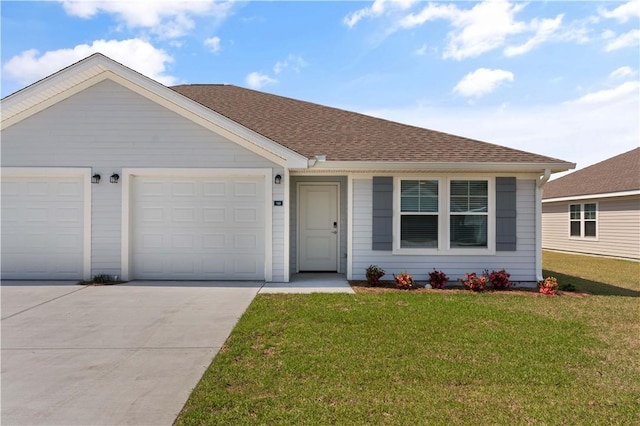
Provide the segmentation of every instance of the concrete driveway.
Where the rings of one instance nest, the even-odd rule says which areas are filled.
[[[261,287],[262,283],[136,282],[118,285],[86,287],[68,283],[2,282],[1,295],[1,425],[171,425],[194,387],[238,320]]]

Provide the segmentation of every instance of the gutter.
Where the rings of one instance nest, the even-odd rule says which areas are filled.
[[[536,279],[538,282],[543,280],[542,267],[542,192],[542,188],[545,183],[547,183],[551,175],[551,169],[548,168],[544,170],[544,174],[538,179],[535,191],[535,226],[536,230],[535,235],[535,263]]]
[[[421,171],[462,172],[515,173],[539,173],[544,169],[546,178],[542,184],[548,180],[551,173],[563,172],[575,168],[575,164],[564,162],[534,163],[477,162],[400,162],[378,161],[327,161],[325,156],[318,155],[312,159],[308,159],[308,166],[319,169],[337,171],[350,171],[355,172],[360,171],[391,172]]]

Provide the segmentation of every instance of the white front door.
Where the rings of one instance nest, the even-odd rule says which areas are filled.
[[[338,208],[338,184],[310,184],[300,183],[298,190],[299,216],[299,237],[298,241],[299,253],[299,271],[338,271],[338,231],[339,227]]]

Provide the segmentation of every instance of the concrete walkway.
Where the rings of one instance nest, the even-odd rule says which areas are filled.
[[[266,283],[260,291],[261,293],[347,293],[354,294],[354,292],[343,274],[329,273],[301,273],[292,275],[289,283]]]
[[[109,286],[81,286],[71,283],[3,282],[1,290],[1,322],[2,332],[1,351],[2,373],[1,425],[171,425],[204,372],[263,283],[159,282],[138,282]]]

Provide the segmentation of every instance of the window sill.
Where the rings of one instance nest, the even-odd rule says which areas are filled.
[[[476,248],[462,249],[458,248],[443,250],[436,249],[416,248],[394,248],[392,251],[392,255],[397,256],[492,256],[496,254],[495,248]]]

